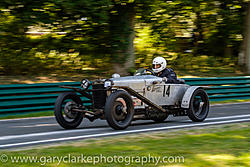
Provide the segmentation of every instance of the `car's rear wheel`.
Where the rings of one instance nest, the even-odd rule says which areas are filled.
[[[55,105],[54,114],[57,121],[63,128],[68,129],[72,129],[78,127],[81,123],[83,118],[83,114],[80,112],[76,112],[72,111],[72,108],[74,108],[82,104],[82,102],[79,96],[75,95],[77,94],[73,92],[68,92],[60,94],[56,100]]]
[[[105,117],[109,125],[114,129],[118,130],[127,128],[130,124],[133,118],[134,114],[134,109],[133,102],[131,97],[127,92],[120,90],[119,90],[112,93],[111,94],[107,99],[104,112],[105,112]]]
[[[209,111],[209,99],[207,94],[204,89],[198,88],[200,89],[195,90],[191,98],[190,102],[190,106],[188,111],[187,112],[188,117],[193,121],[196,122],[200,122],[204,120],[207,116]]]

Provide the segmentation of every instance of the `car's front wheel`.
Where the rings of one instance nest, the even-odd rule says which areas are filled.
[[[133,118],[134,114],[134,107],[133,102],[131,97],[127,92],[120,90],[113,92],[107,99],[104,112],[105,112],[105,117],[109,125],[114,129],[118,130],[127,128],[130,124]]]
[[[57,121],[63,128],[68,129],[72,129],[78,127],[81,123],[83,118],[83,114],[80,112],[76,112],[72,111],[72,109],[77,107],[82,104],[82,102],[80,98],[76,93],[72,92],[68,92],[60,94],[56,100],[55,105],[54,114]]]

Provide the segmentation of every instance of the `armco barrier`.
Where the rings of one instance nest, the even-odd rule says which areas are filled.
[[[60,93],[72,90],[58,87],[59,85],[63,85],[79,87],[80,83],[78,82],[62,82],[60,83],[50,83],[28,84],[18,84],[0,85],[0,116],[18,114],[29,112],[48,111],[52,111],[54,107],[55,100],[59,93]],[[184,78],[187,84],[193,85],[210,86],[206,90],[208,94],[211,101],[219,101],[239,99],[250,99],[250,76],[246,76],[242,77],[226,77],[200,78]],[[82,100],[87,100],[86,98]]]
[[[210,86],[209,87],[205,89],[208,94],[211,102],[212,101],[218,101],[233,100],[237,100],[250,99],[250,76],[246,76],[242,77],[220,77],[200,78],[185,78],[186,83],[192,85]]]

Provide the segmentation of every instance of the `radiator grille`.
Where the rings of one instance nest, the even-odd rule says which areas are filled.
[[[106,95],[106,90],[100,90],[96,91],[93,91],[93,102],[94,108],[100,109],[104,109],[104,107],[106,102],[106,98],[107,94]],[[93,90],[100,89],[104,89],[104,84],[93,84]]]

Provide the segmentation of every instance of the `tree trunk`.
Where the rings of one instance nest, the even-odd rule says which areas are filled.
[[[195,47],[194,51],[194,55],[198,55],[203,54],[203,43],[202,43],[204,39],[203,40],[203,35],[202,20],[201,13],[199,8],[198,8],[195,10],[194,11],[196,15],[196,19],[194,23],[196,27],[195,31],[193,35],[194,39],[194,47]]]
[[[246,30],[245,39],[243,40],[246,40],[245,50],[246,60],[246,72],[250,74],[250,1],[248,4],[246,19],[247,17]]]
[[[130,27],[131,31],[128,39],[129,42],[128,45],[126,53],[127,51],[127,58],[124,66],[126,70],[131,70],[129,69],[134,68],[135,55],[134,52],[134,40],[135,36],[134,29],[134,13],[131,13],[130,18]]]
[[[243,40],[240,47],[240,51],[238,55],[238,65],[244,67],[246,62],[245,55],[245,51],[244,53],[245,47],[245,42],[246,44],[245,40]]]
[[[134,51],[134,47],[133,43],[134,39],[134,28],[135,8],[135,4],[133,3],[128,3],[125,5],[118,4],[112,9],[117,11],[117,13],[115,13],[111,14],[110,24],[111,42],[112,52],[113,70],[118,73],[122,75],[124,75],[128,74],[129,69],[134,67],[134,58],[135,60]]]
[[[247,47],[248,33],[247,33],[249,28],[248,27],[249,22],[248,20],[250,19],[249,16],[249,5],[245,5],[248,7],[245,7],[244,12],[245,13],[243,33],[243,40],[240,47],[240,51],[238,55],[238,65],[240,65],[245,72],[246,69],[246,53],[247,55],[246,51]]]

